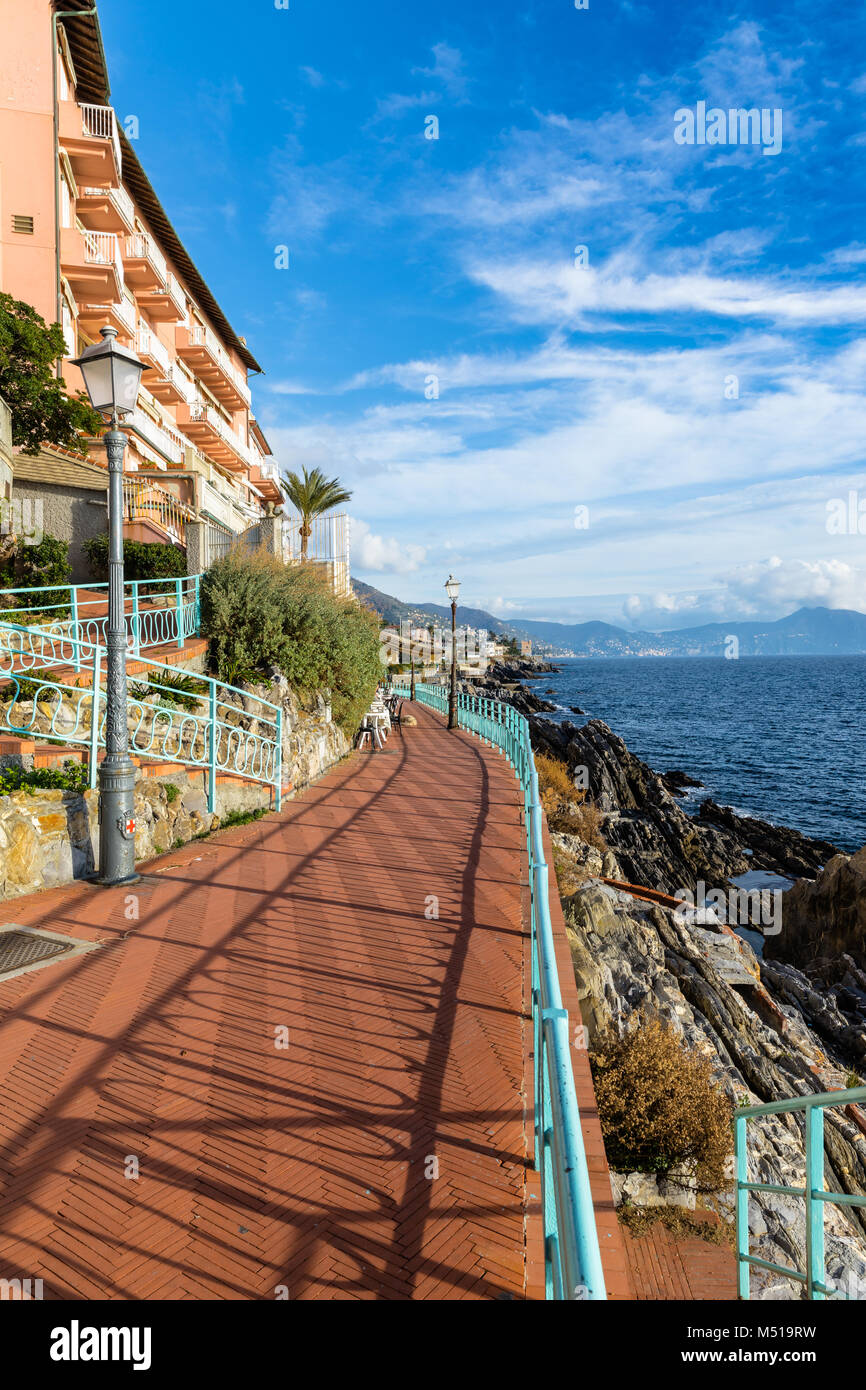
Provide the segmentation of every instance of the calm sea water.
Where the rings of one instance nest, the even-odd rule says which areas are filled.
[[[681,769],[706,784],[681,802],[686,811],[694,811],[706,795],[742,814],[752,815],[829,841],[850,852],[866,844],[866,656],[817,657],[691,658],[555,659],[560,673],[531,681],[535,693],[563,707],[578,705],[592,718],[600,718],[655,770]],[[587,722],[562,707],[550,718]]]

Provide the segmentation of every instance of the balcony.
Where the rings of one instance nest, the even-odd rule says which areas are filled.
[[[177,279],[171,272],[167,272],[164,283],[139,294],[139,301],[149,318],[160,321],[179,322],[185,320],[187,312],[185,292]]]
[[[108,325],[116,329],[120,340],[129,345],[134,342],[136,329],[136,315],[134,305],[123,296],[118,302],[102,304],[88,303],[79,308],[79,322],[89,336],[96,338],[101,328]]]
[[[123,252],[124,267],[127,281],[138,291],[151,291],[164,288],[168,272],[164,257],[152,237],[146,234],[136,233],[125,238]]]
[[[84,225],[91,230],[113,232],[123,236],[133,231],[135,217],[133,201],[123,186],[108,188],[87,187],[80,189],[76,204],[76,213]]]
[[[279,472],[276,462],[263,458],[254,449],[253,454],[253,462],[250,472],[250,481],[266,501],[280,502],[284,500],[282,492],[278,482]]]
[[[246,471],[252,463],[252,452],[242,439],[235,433],[214,408],[200,400],[178,407],[177,417],[179,426],[201,447],[204,452],[223,467],[232,471]]]
[[[218,399],[232,410],[247,409],[252,398],[244,376],[233,364],[214,333],[209,329],[198,325],[178,327],[176,331],[176,346],[178,354],[194,368],[196,373]]]
[[[159,425],[142,410],[137,409],[125,418],[124,424],[160,453],[167,461],[176,464],[182,464],[184,460],[185,442],[182,436],[169,427]]]
[[[111,107],[91,104],[79,104],[73,101],[60,101],[58,107],[60,144],[66,151],[77,181],[82,185],[104,187],[119,187],[121,180],[121,149],[115,114]]]
[[[123,297],[124,275],[117,236],[113,233],[94,231],[75,227],[61,229],[60,266],[77,301],[87,305],[120,302]]]

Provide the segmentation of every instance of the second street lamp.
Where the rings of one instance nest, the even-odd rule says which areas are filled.
[[[135,770],[128,753],[126,638],[123,566],[123,462],[127,436],[118,428],[118,420],[135,409],[144,365],[131,351],[116,342],[116,329],[104,326],[101,331],[103,342],[89,346],[73,364],[80,368],[92,406],[109,420],[110,427],[105,437],[109,475],[108,512],[109,540],[108,614],[106,628],[106,675],[105,756],[99,768],[99,882],[108,886],[136,881],[134,796]]]
[[[447,728],[452,729],[457,728],[457,659],[456,636],[456,613],[460,582],[450,575],[444,586],[451,602],[452,622],[451,678]]]

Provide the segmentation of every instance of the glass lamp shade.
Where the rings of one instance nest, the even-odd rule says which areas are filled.
[[[116,342],[116,329],[106,326],[101,331],[103,342],[88,347],[72,364],[80,367],[91,404],[95,410],[106,416],[124,416],[136,408],[142,373],[146,368],[131,351]]]
[[[445,584],[447,594],[450,601],[456,602],[459,594],[460,582],[449,575],[449,577]]]

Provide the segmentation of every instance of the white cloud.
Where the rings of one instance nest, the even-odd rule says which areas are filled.
[[[403,545],[392,537],[387,538],[373,534],[365,521],[351,518],[351,563],[353,572],[358,570],[382,573],[410,573],[418,569],[426,557],[425,547],[412,543]]]

